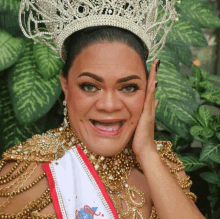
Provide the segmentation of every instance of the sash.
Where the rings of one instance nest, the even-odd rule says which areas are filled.
[[[102,182],[93,166],[79,146],[76,146],[75,148],[68,150],[62,158],[58,160],[47,163],[41,164],[46,173],[49,184],[50,190],[51,195],[55,209],[58,219],[99,219],[103,218],[108,219],[117,219],[119,218],[112,202]]]

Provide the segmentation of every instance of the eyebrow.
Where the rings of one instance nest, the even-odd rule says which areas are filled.
[[[78,77],[78,78],[83,76],[87,76],[92,78],[100,82],[104,82],[104,79],[101,77],[89,72],[85,72],[81,73]],[[118,83],[126,82],[133,79],[138,79],[142,80],[141,79],[139,76],[135,75],[131,75],[123,78],[118,79],[117,82]]]

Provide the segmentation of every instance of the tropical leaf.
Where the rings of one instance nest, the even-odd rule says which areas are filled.
[[[55,102],[58,98],[61,92],[60,80],[59,79],[59,74],[48,81],[45,81],[39,73],[36,64],[33,52],[33,45],[32,41],[28,41],[26,49],[22,57],[18,61],[11,71],[10,74],[9,83],[10,93],[13,103],[14,110],[17,118],[23,124],[29,124],[36,121],[47,113],[51,108]]]
[[[185,1],[181,1],[181,4],[177,5],[178,12],[187,20],[189,20],[195,24],[203,28],[219,28],[220,26],[220,20],[216,14],[214,13],[213,9],[209,6],[208,2],[203,1],[199,0],[183,0]]]
[[[208,81],[203,81],[199,83],[199,87],[206,88],[204,89],[209,89],[214,87],[213,83],[212,83]]]
[[[14,12],[16,15],[16,13],[18,14],[19,9],[21,1],[19,0],[0,0],[0,12],[8,12],[6,11]]]
[[[6,32],[2,30],[0,30],[0,71],[4,70],[8,68],[14,64],[18,59],[24,51],[25,47],[25,40],[22,38],[15,38]]]
[[[211,81],[217,82],[220,83],[220,77],[215,75],[209,75],[207,79]]]
[[[199,47],[204,47],[208,45],[208,44],[203,32],[198,28],[188,21],[181,18],[180,17],[179,21],[174,24],[171,31],[169,33],[167,39],[167,43],[176,43],[181,42],[190,46]]]
[[[215,143],[215,142],[210,141],[206,143],[203,146],[200,156],[200,160],[203,161],[208,161],[206,160],[210,159],[216,162],[219,161],[220,153],[220,144]]]
[[[197,119],[203,127],[209,127],[209,124],[212,120],[212,116],[211,111],[208,107],[204,106],[200,106],[198,112],[198,114],[196,116]]]
[[[180,157],[181,161],[185,164],[185,171],[191,172],[189,171],[194,171],[201,168],[205,166],[206,166],[208,165],[204,162],[200,161],[197,157],[193,156],[184,156]]]
[[[216,134],[217,137],[220,141],[220,132],[219,132],[217,133]]]
[[[201,135],[208,139],[208,138],[212,138],[210,137],[214,136],[215,132],[212,130],[206,127],[205,128],[204,126],[203,131]]]
[[[0,150],[0,154],[1,156],[2,152],[11,147],[19,143],[24,141],[29,138],[33,135],[38,133],[42,133],[43,129],[43,126],[35,123],[28,126],[20,125],[19,121],[16,119],[11,100],[8,88],[8,84],[7,77],[3,78],[0,81],[0,102],[2,106],[1,108],[0,119],[1,119],[0,128],[1,133],[0,138],[1,145]]]
[[[18,19],[18,14],[14,14],[9,11],[7,12],[0,12],[0,29],[2,29],[6,31],[10,34],[15,37],[20,36],[21,36],[22,31],[21,30],[19,26]]]
[[[193,126],[190,130],[191,135],[193,136],[197,136],[201,135],[203,131],[203,127],[199,126]]]
[[[216,87],[214,87],[210,89],[206,90],[207,91],[201,94],[201,98],[203,98],[208,101],[216,104],[220,105],[220,88],[215,86]]]
[[[197,96],[195,92],[189,84],[185,81],[183,77],[179,72],[178,58],[176,60],[175,54],[166,46],[158,57],[161,61],[160,68],[157,75],[158,85],[156,95],[156,99],[159,99],[160,102],[157,108],[156,115],[157,119],[168,131],[176,133],[182,137],[186,138],[190,137],[189,130],[189,125],[196,122],[193,116],[194,113],[197,109],[198,105],[197,100]]]
[[[172,50],[175,52],[181,62],[185,65],[190,67],[192,64],[192,53],[189,46],[185,44],[180,44],[182,43],[177,44],[167,43],[166,45]]]
[[[34,53],[39,70],[39,72],[43,77],[46,80],[48,80],[60,73],[60,71],[62,68],[63,64],[61,59],[58,59],[54,57],[51,56],[57,56],[59,55],[47,46],[43,45],[45,44],[36,43],[33,47],[34,49]],[[48,41],[49,44],[53,44],[52,40]]]
[[[206,181],[213,184],[218,184],[220,181],[220,175],[216,173],[210,172],[204,172],[200,174],[201,178],[202,178]]]
[[[206,198],[210,201],[210,204],[211,208],[214,208],[219,198],[218,195],[218,193],[214,193],[210,195]],[[219,217],[215,218],[218,219],[219,219]],[[214,219],[213,216],[212,219]]]
[[[193,73],[194,82],[195,86],[197,87],[200,82],[204,80],[201,70],[199,67],[194,66],[193,71],[192,75]]]
[[[211,194],[216,193],[220,190],[219,189],[217,185],[209,184],[209,190]]]

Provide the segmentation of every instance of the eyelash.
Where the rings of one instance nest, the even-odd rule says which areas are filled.
[[[118,91],[121,91],[125,88],[130,87],[134,88],[134,91],[128,92],[124,92],[127,93],[133,93],[137,91],[138,90],[140,90],[140,87],[136,84],[127,84],[129,85],[125,85]],[[82,90],[86,92],[90,92],[91,93],[96,91],[93,91],[89,91],[85,90],[85,87],[88,86],[95,87],[97,89],[96,92],[97,90],[101,90],[97,88],[94,84],[87,83],[83,83],[79,85]]]

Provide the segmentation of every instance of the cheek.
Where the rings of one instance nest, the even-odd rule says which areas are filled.
[[[93,103],[92,98],[86,98],[81,91],[77,89],[73,89],[68,95],[68,102],[69,112],[70,110],[73,116],[74,114],[74,117],[81,115],[83,115],[87,112],[88,112],[90,108],[91,108]]]
[[[145,92],[140,92],[140,94],[129,100],[128,98],[127,103],[127,105],[131,114],[132,114],[133,119],[138,120],[140,117],[142,113],[144,105],[145,99]]]

